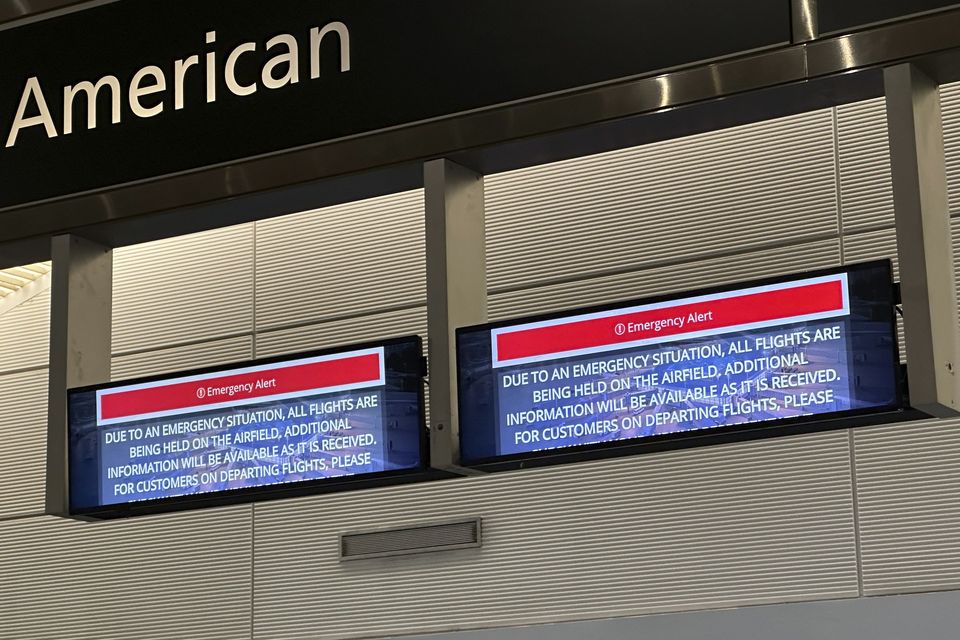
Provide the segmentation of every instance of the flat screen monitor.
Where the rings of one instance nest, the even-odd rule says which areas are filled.
[[[461,463],[470,466],[546,458],[564,453],[648,447],[665,448],[665,443],[712,442],[711,437],[761,430],[767,434],[783,432],[785,426],[828,421],[902,409],[894,289],[889,261],[884,261],[737,285],[458,329],[457,343]]]
[[[68,400],[70,510],[77,516],[111,517],[325,491],[359,481],[381,481],[423,469],[428,459],[423,397],[424,369],[420,337],[410,337],[370,344],[70,390]]]

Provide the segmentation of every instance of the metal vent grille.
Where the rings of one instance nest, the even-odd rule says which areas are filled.
[[[340,560],[350,560],[423,553],[477,547],[481,546],[481,518],[469,519],[383,530],[345,534],[340,535]]]

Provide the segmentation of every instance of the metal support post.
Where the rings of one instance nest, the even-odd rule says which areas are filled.
[[[430,398],[431,465],[440,469],[455,469],[459,458],[455,328],[487,322],[484,191],[482,175],[444,159],[426,162],[424,166],[426,233],[426,252]]]
[[[797,43],[812,41],[819,36],[819,28],[817,10],[817,0],[791,0],[792,42]]]
[[[955,288],[941,116],[937,84],[913,64],[902,64],[884,70],[886,102],[906,348],[908,358],[909,392],[912,406],[932,415],[943,417],[957,415],[957,301]]]
[[[67,405],[67,388],[109,382],[111,361],[112,286],[112,254],[110,249],[73,235],[62,235],[52,238],[52,293],[50,331],[48,420],[46,474],[46,513],[53,515],[68,515]]]

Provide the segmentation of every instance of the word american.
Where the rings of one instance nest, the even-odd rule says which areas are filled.
[[[221,75],[228,90],[234,95],[243,97],[256,93],[261,86],[271,90],[298,83],[301,78],[301,43],[295,35],[279,34],[264,42],[264,51],[273,55],[263,64],[258,81],[243,85],[236,75],[237,66],[243,56],[256,52],[259,45],[255,42],[243,42],[228,53],[221,68],[217,50],[203,53],[203,64],[199,53],[175,60],[170,71],[155,65],[144,66],[132,76],[125,92],[130,111],[138,118],[150,118],[162,114],[167,107],[172,84],[172,106],[175,111],[185,107],[185,85],[188,74],[201,72],[205,76],[207,104],[217,101],[218,79]],[[95,82],[85,80],[62,88],[62,123],[59,129],[37,76],[27,78],[5,146],[14,147],[21,131],[31,127],[43,127],[48,138],[71,134],[74,130],[74,108],[82,94],[86,98],[88,130],[98,127],[98,97],[102,91],[109,94],[111,124],[121,123],[123,95],[120,79],[115,75],[106,75]],[[349,30],[345,24],[337,21],[308,30],[309,78],[314,81],[321,76],[321,44],[329,36],[339,40],[339,73],[349,72],[351,66]],[[207,31],[206,45],[216,45],[216,31]],[[145,104],[144,99],[150,96],[154,97]]]

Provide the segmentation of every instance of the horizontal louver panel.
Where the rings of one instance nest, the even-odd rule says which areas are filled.
[[[649,265],[698,259],[734,247],[742,251],[838,233],[832,112],[826,110],[490,176],[486,179],[488,270],[488,285],[492,291],[637,269]]]
[[[951,213],[960,213],[960,82],[941,85],[940,91],[947,179]]]
[[[91,524],[45,517],[0,523],[0,637],[21,640],[185,640],[233,640],[250,637],[251,584],[251,506]]]
[[[48,374],[46,368],[28,372],[0,376],[0,451],[0,518],[40,513],[44,511]],[[0,637],[3,637],[2,621],[0,623]]]
[[[0,373],[35,367],[47,367],[49,358],[50,294],[49,289],[0,315]]]
[[[415,335],[426,336],[426,307],[419,307],[409,309],[328,322],[290,329],[260,333],[257,338],[257,358],[291,353],[336,347],[356,343],[379,340],[407,335]]]
[[[393,308],[425,303],[425,268],[423,190],[416,190],[273,219],[257,223],[257,327],[260,331],[294,324],[313,323],[349,315],[380,312]]]
[[[860,530],[865,595],[960,588],[960,487],[960,420],[955,419],[857,430],[855,434]]]
[[[251,331],[253,326],[253,224],[248,224],[117,249],[114,256],[113,352],[117,354],[151,348],[158,348],[225,337]]]
[[[375,637],[441,629],[481,627],[857,595],[848,434],[841,432],[503,474],[265,504],[256,508],[256,567],[255,638],[267,640]],[[347,563],[338,562],[338,533],[459,517],[466,511],[484,517],[483,548]]]
[[[243,336],[229,339],[199,344],[114,357],[112,361],[111,376],[113,380],[119,380],[172,373],[209,366],[247,361],[252,358],[252,345],[253,341],[251,336]]]
[[[835,266],[839,263],[839,240],[828,240],[789,248],[792,259],[788,262],[781,259],[785,248],[730,256],[609,276],[581,280],[490,295],[489,311],[492,321],[594,304],[599,304],[647,296],[664,294],[746,280],[792,273],[797,271]]]
[[[866,232],[850,234],[845,235],[843,240],[844,246],[844,256],[846,264],[851,264],[880,259],[890,259],[893,264],[894,279],[899,279],[899,269],[896,230],[892,227],[883,229]]]
[[[894,219],[893,198],[885,100],[881,98],[837,107],[837,127],[841,209],[843,213],[843,231],[847,231],[893,225]]]

